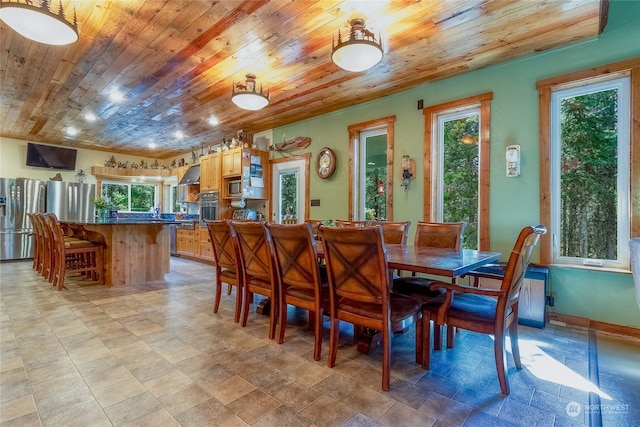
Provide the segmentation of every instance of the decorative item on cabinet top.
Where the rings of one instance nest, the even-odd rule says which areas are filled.
[[[299,136],[288,140],[284,140],[280,143],[268,146],[268,150],[273,151],[289,151],[294,150],[303,149],[309,146],[311,142],[311,137],[303,137]]]

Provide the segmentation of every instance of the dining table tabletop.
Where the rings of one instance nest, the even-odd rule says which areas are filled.
[[[484,265],[497,261],[502,256],[500,252],[483,251],[468,249],[456,250],[397,244],[385,244],[387,255],[387,261],[390,269],[408,271],[447,277],[457,277],[462,276]],[[324,250],[321,239],[316,244],[319,257],[324,257]]]

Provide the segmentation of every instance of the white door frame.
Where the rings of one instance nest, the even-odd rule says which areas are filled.
[[[279,213],[279,206],[280,202],[279,193],[279,176],[282,171],[298,170],[299,183],[298,202],[298,213],[297,222],[301,223],[308,219],[309,211],[309,181],[310,161],[311,153],[307,153],[303,155],[285,157],[278,159],[274,159],[270,160],[271,166],[272,187],[271,192],[271,205],[270,220],[276,222],[280,222]]]

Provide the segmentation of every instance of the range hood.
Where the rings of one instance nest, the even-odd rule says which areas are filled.
[[[184,185],[199,184],[200,170],[200,165],[194,165],[187,170],[178,184],[180,185]]]

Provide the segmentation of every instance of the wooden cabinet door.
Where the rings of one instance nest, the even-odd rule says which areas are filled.
[[[199,230],[199,258],[210,261],[214,261],[214,258],[212,246],[207,228],[202,228],[202,226]]]
[[[176,238],[176,250],[178,254],[191,256],[195,256],[195,230],[185,229],[177,229]]]
[[[237,148],[223,152],[222,153],[222,176],[236,176],[241,174],[242,152],[242,148]]]
[[[200,162],[200,191],[204,192],[217,191],[219,190],[220,174],[219,155],[216,153],[201,157]]]

